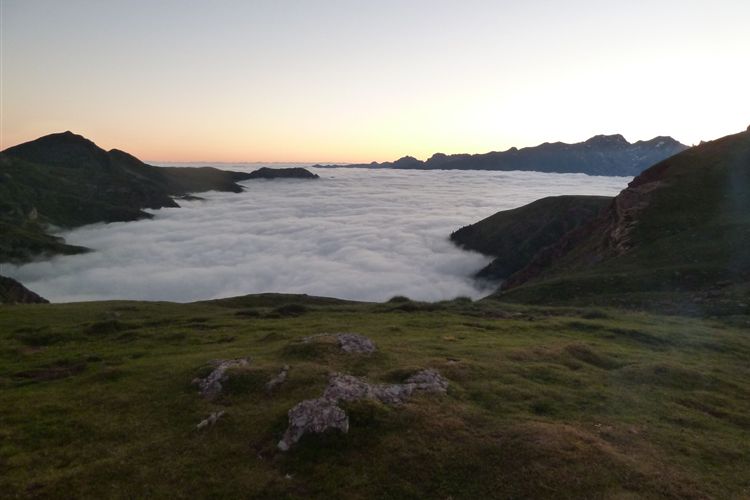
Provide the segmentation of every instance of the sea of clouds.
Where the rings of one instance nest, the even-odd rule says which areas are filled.
[[[181,208],[155,210],[153,219],[134,222],[90,225],[62,234],[69,243],[96,249],[90,254],[58,257],[17,267],[3,266],[4,272],[53,302],[113,299],[166,300],[182,302],[265,292],[300,293],[379,302],[396,295],[431,301],[466,296],[477,298],[492,292],[474,282],[470,276],[490,261],[488,257],[458,249],[447,239],[452,231],[502,210],[517,207],[545,196],[564,194],[614,195],[625,187],[630,178],[522,172],[376,170],[341,168],[312,170],[320,175],[320,180],[255,180],[242,183],[246,190],[241,194],[212,192],[200,194],[206,201],[179,201]],[[253,170],[260,165],[220,165],[220,169]]]

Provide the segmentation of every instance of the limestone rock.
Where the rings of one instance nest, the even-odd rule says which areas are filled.
[[[426,369],[418,372],[413,375],[406,380],[406,385],[414,385],[416,390],[428,392],[441,393],[447,392],[448,382],[437,370],[431,369]]]
[[[402,384],[370,384],[359,378],[349,375],[337,373],[330,374],[329,383],[321,398],[303,401],[289,411],[289,426],[283,438],[278,444],[279,450],[286,451],[307,432],[323,432],[329,429],[338,429],[346,433],[349,427],[348,418],[344,410],[337,405],[341,401],[349,402],[365,399],[377,400],[385,404],[394,405],[401,404],[416,392],[445,393],[449,382],[435,370],[425,368],[411,376]]]
[[[288,412],[289,426],[278,446],[279,450],[286,451],[307,432],[322,433],[329,429],[337,429],[347,434],[349,427],[349,420],[344,410],[337,406],[335,401],[323,397],[300,402]]]
[[[370,354],[376,351],[376,348],[373,342],[368,338],[361,335],[349,333],[342,333],[337,335],[337,339],[341,350],[347,353]]]
[[[192,383],[199,386],[200,394],[207,399],[213,399],[222,391],[222,382],[226,382],[228,369],[249,366],[249,358],[239,358],[227,360],[215,360],[210,363],[216,367],[207,377],[194,379]]]
[[[204,428],[209,426],[213,426],[226,412],[222,410],[223,411],[215,412],[211,413],[211,415],[197,424],[196,429],[200,430]]]

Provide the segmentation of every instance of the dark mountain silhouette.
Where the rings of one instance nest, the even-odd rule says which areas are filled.
[[[612,197],[594,196],[558,196],[544,198],[519,208],[500,212],[474,224],[463,227],[451,234],[450,239],[463,248],[476,251],[495,258],[490,264],[477,273],[476,278],[492,280],[505,279],[522,268],[542,249],[557,242],[564,234],[596,218],[599,213],[611,203]]]
[[[263,167],[252,172],[248,176],[249,179],[318,179],[319,176],[301,167],[283,168],[275,168]]]
[[[427,169],[491,170],[508,171],[515,170],[566,173],[583,173],[591,175],[624,176],[634,176],[654,164],[688,148],[671,137],[656,137],[650,140],[630,143],[621,135],[598,135],[584,142],[572,144],[559,142],[542,144],[538,146],[519,149],[513,148],[503,152],[492,152],[481,154],[461,154],[449,155],[437,153],[424,162],[409,155],[393,162],[347,165],[325,165],[329,167],[343,166],[364,168]]]
[[[659,163],[635,178],[598,217],[566,234],[554,244],[539,251],[530,262],[506,280],[498,297],[507,300],[530,302],[620,305],[701,314],[747,313],[750,309],[750,199],[750,130],[702,144]]]
[[[37,294],[29,290],[17,281],[11,278],[0,276],[0,304],[13,304],[36,303],[48,303],[48,301]]]
[[[152,217],[143,210],[179,206],[172,198],[194,192],[213,190],[236,192],[243,190],[236,182],[250,177],[245,173],[224,171],[214,168],[157,167],[145,164],[130,154],[117,150],[105,151],[88,139],[70,132],[50,135],[0,151],[0,227],[5,235],[0,245],[0,261],[24,262],[40,254],[77,253],[87,249],[65,245],[63,241],[48,234],[49,226],[71,228],[89,223],[127,221]]]

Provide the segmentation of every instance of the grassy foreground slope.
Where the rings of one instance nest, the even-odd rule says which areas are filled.
[[[721,322],[602,309],[533,307],[463,300],[432,304],[403,301],[369,304],[294,296],[265,295],[191,304],[119,302],[0,306],[0,489],[4,497],[167,498],[201,497],[270,498],[737,498],[750,496],[750,340],[747,315]],[[446,396],[420,395],[399,408],[366,401],[346,405],[351,424],[349,432],[306,436],[286,454],[275,447],[286,426],[286,412],[301,400],[319,396],[332,370],[383,382],[397,382],[421,368],[437,368],[451,383]],[[233,371],[220,399],[207,403],[189,382],[207,373],[209,360],[250,356],[251,366]],[[357,332],[372,338],[379,350],[373,356],[347,355],[328,342],[299,343],[302,337],[327,332]],[[291,366],[287,382],[269,395],[263,387],[285,363]],[[218,409],[227,412],[213,427],[196,431],[196,424]]]
[[[618,305],[700,315],[746,313],[750,308],[750,148],[750,130],[686,150],[650,168],[634,179],[614,200],[598,219],[564,236],[557,244],[542,251],[525,267],[503,284],[507,291],[499,296],[503,299],[537,303]]]

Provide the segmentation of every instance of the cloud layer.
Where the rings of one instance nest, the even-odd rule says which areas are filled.
[[[245,193],[204,193],[205,201],[180,202],[182,208],[156,210],[154,220],[86,226],[63,235],[69,243],[97,249],[91,254],[61,257],[18,267],[4,266],[3,273],[16,278],[38,293],[55,302],[113,299],[167,300],[180,302],[265,292],[303,293],[360,300],[382,301],[398,294],[421,300],[441,300],[463,295],[477,298],[490,292],[477,288],[469,276],[489,262],[487,257],[457,249],[447,239],[452,231],[504,209],[516,207],[545,196],[563,194],[615,194],[626,185],[628,178],[592,177],[579,174],[546,174],[527,172],[436,171],[427,172],[349,169],[318,169],[321,180],[247,181]]]

